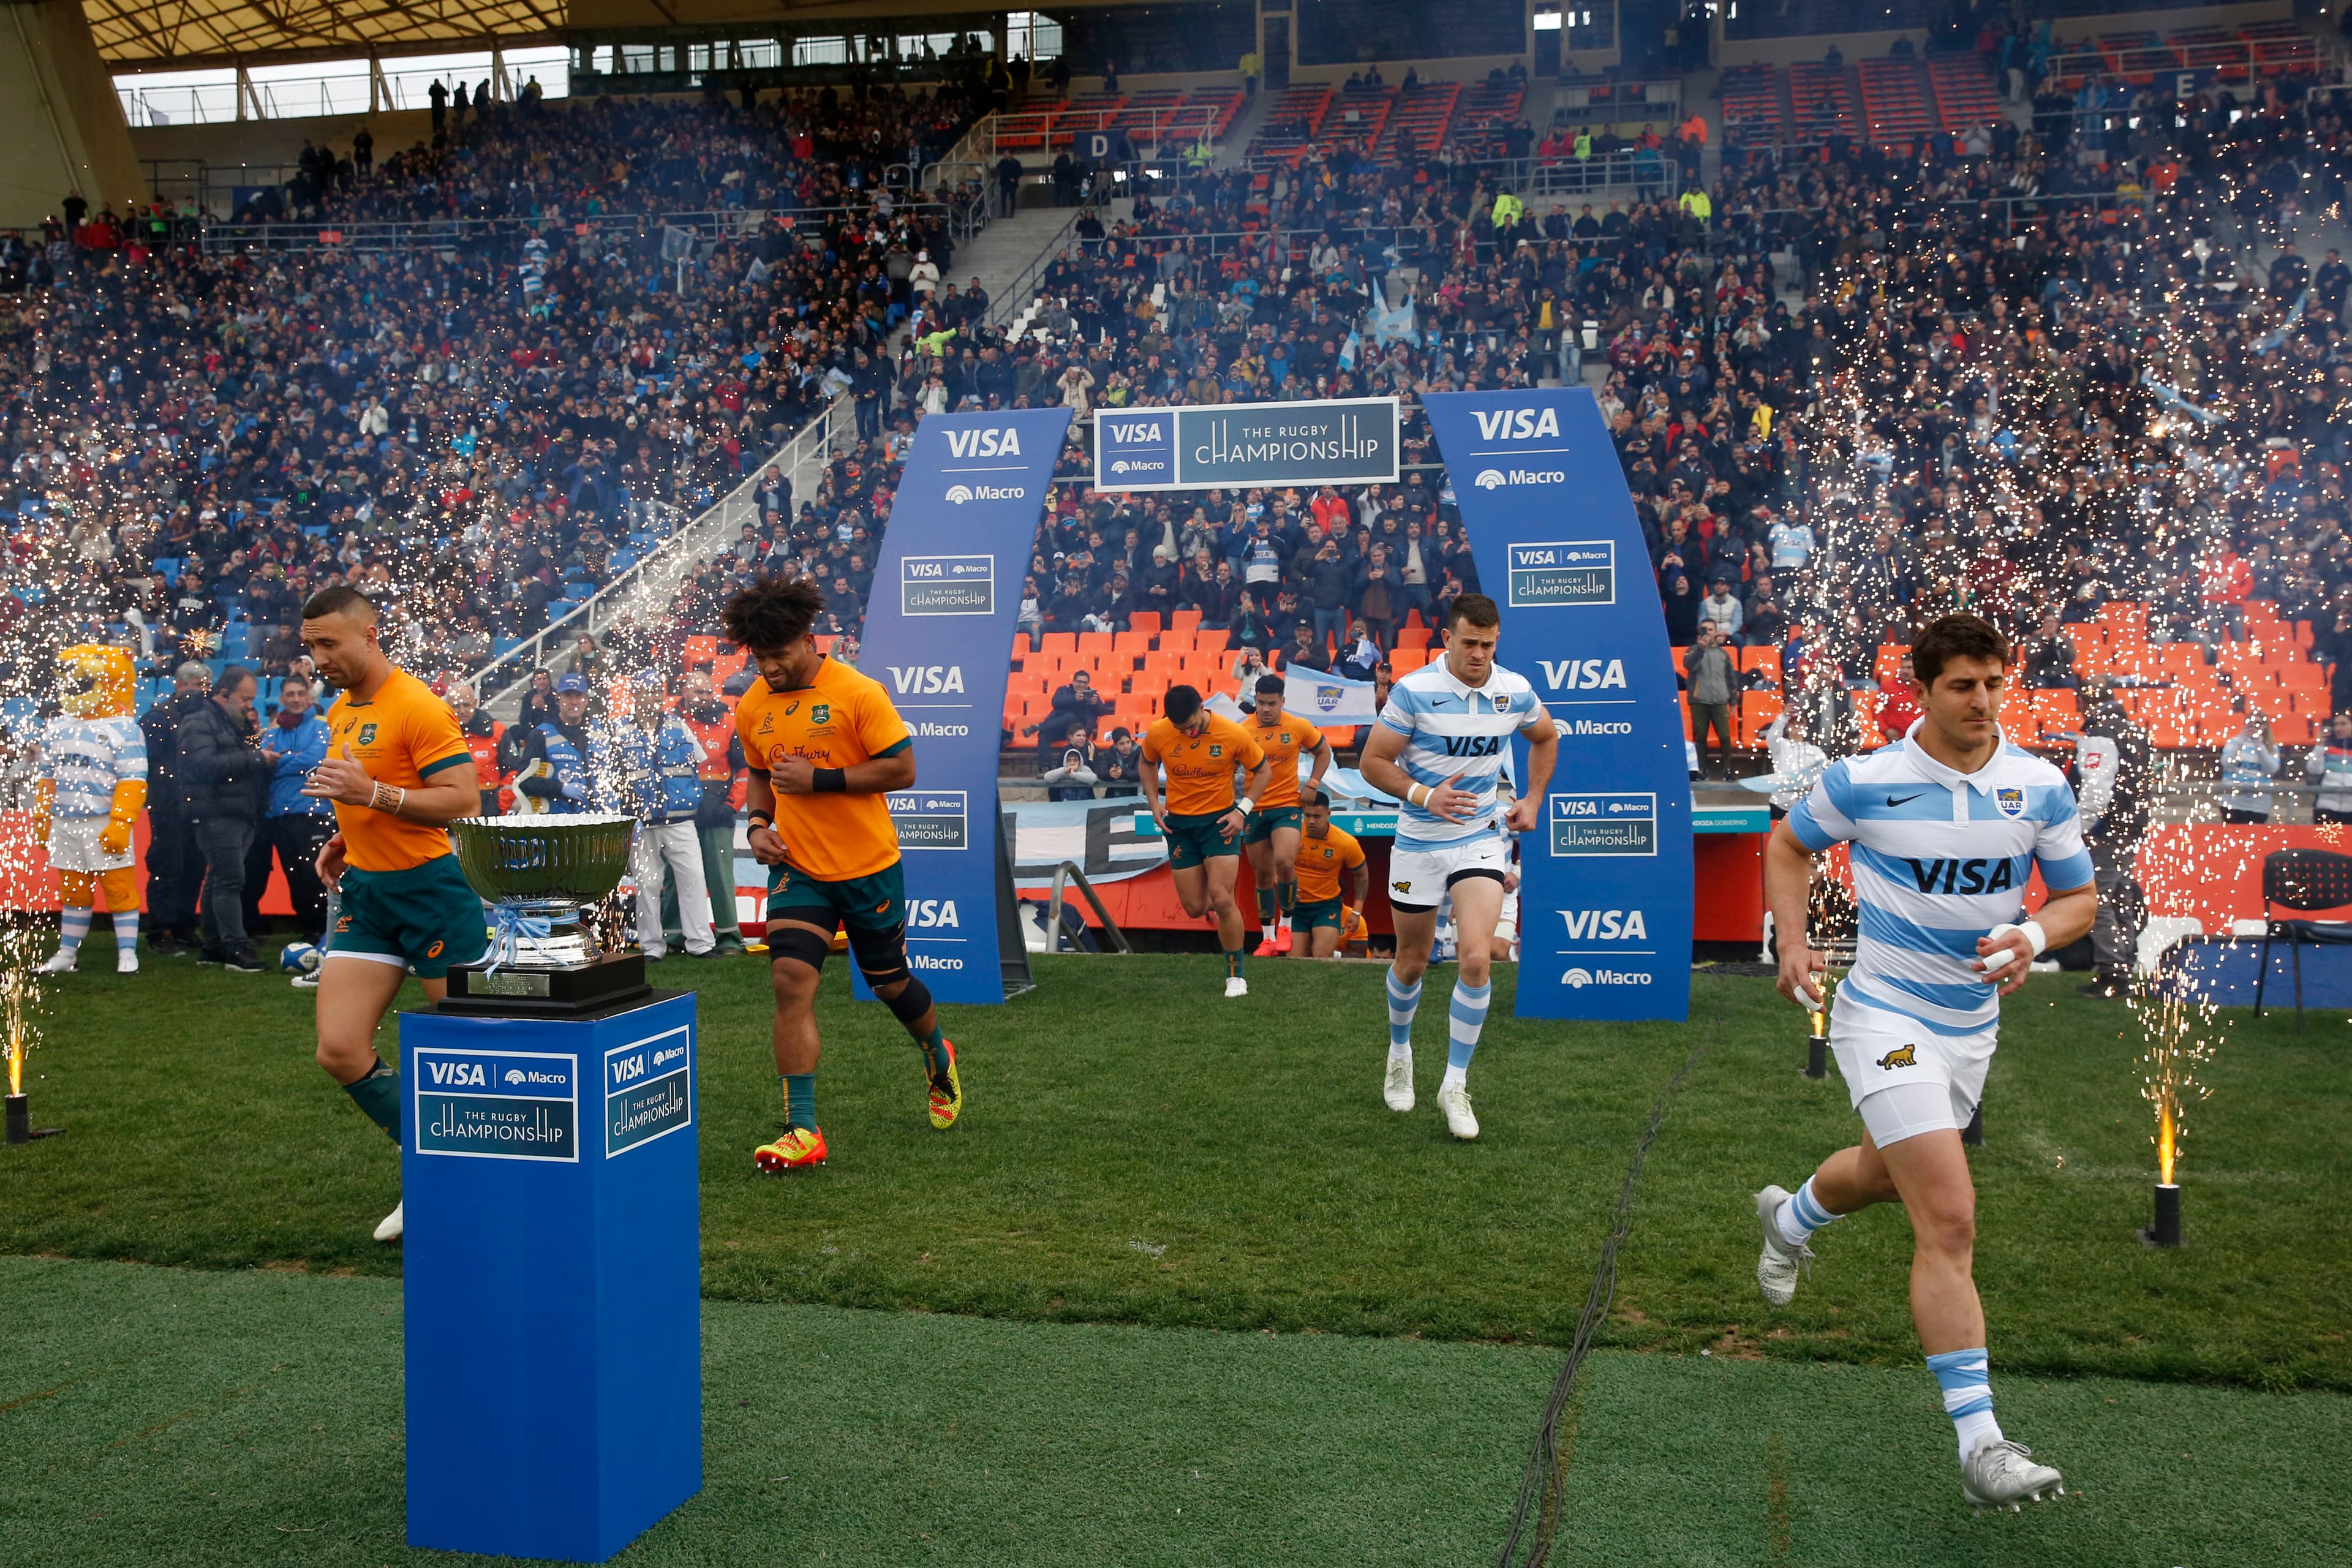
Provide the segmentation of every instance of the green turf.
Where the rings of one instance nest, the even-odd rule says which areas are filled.
[[[1652,1158],[1609,1337],[1621,1345],[1916,1366],[1902,1288],[1908,1232],[1894,1209],[1853,1217],[1820,1237],[1821,1264],[1792,1310],[1769,1316],[1755,1297],[1749,1191],[1769,1179],[1791,1184],[1855,1131],[1840,1086],[1801,1080],[1801,1020],[1759,980],[1698,979],[1691,1026],[1571,1026],[1510,1020],[1507,971],[1473,1079],[1486,1135],[1475,1147],[1453,1144],[1431,1102],[1443,1056],[1443,971],[1421,1026],[1421,1110],[1396,1118],[1379,1104],[1382,1008],[1377,968],[1257,963],[1247,1001],[1223,1002],[1213,963],[1174,958],[1041,960],[1042,989],[1002,1010],[950,1009],[970,1093],[966,1124],[943,1137],[926,1127],[915,1050],[879,1007],[851,1005],[839,964],[827,981],[820,1113],[835,1154],[830,1170],[782,1182],[757,1175],[747,1154],[777,1123],[762,971],[752,962],[666,963],[663,980],[700,985],[706,1048],[700,1090],[706,1290],[719,1298],[957,1311],[1013,1318],[1563,1342],[1571,1331],[1627,1156],[1654,1096],[1696,1037],[1708,1046]],[[2138,1246],[2152,1179],[2129,1016],[2046,977],[2016,999],[1990,1085],[1979,1257],[1998,1367],[2352,1388],[2340,1303],[2352,1295],[2343,1021],[2236,1020],[2193,1123],[2184,1174],[2190,1247],[2162,1255]],[[394,1152],[309,1064],[304,996],[278,983],[160,961],[131,983],[92,973],[59,985],[34,1090],[37,1119],[68,1125],[68,1137],[0,1154],[0,1249],[223,1267],[293,1263],[319,1271],[394,1272],[398,1258],[366,1237],[396,1190]]]
[[[1095,1568],[1101,1564],[1417,1564],[1491,1562],[1556,1356],[1529,1348],[1054,1324],[716,1302],[706,1307],[706,1488],[618,1561],[628,1565],[839,1562]],[[2016,1516],[1974,1518],[1958,1500],[1948,1427],[1924,1372],[1601,1352],[1584,1369],[1556,1563],[1907,1564],[2111,1568],[2117,1564],[2335,1564],[2352,1529],[2342,1469],[2352,1454],[2352,1404],[2341,1396],[1995,1375],[2005,1420],[2068,1471],[2081,1495]],[[0,1379],[0,1561],[92,1568],[455,1561],[402,1548],[398,1285],[391,1280],[181,1270],[0,1258],[9,1333]]]

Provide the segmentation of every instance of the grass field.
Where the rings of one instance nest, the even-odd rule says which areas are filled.
[[[1961,1509],[1932,1384],[1919,1368],[1901,1289],[1909,1233],[1893,1209],[1841,1222],[1793,1308],[1769,1314],[1754,1294],[1751,1189],[1796,1179],[1853,1131],[1841,1086],[1801,1079],[1802,1020],[1758,980],[1696,977],[1690,1026],[1570,1026],[1509,1020],[1507,971],[1473,1079],[1486,1138],[1456,1146],[1430,1103],[1443,1058],[1441,1008],[1424,1008],[1421,1110],[1396,1118],[1378,1100],[1383,1037],[1376,968],[1257,963],[1247,1002],[1223,1003],[1205,962],[1044,959],[1040,990],[1002,1009],[950,1012],[969,1091],[965,1125],[942,1137],[924,1125],[915,1054],[886,1015],[828,977],[819,1110],[835,1156],[828,1171],[781,1183],[754,1173],[747,1153],[777,1122],[762,973],[754,963],[666,963],[662,982],[698,985],[705,1040],[700,1097],[709,1488],[630,1559],[730,1563],[760,1549],[841,1561],[1360,1563],[1492,1560],[1531,1434],[1650,1104],[1696,1040],[1705,1047],[1650,1157],[1604,1344],[1580,1380],[1559,1563],[2341,1563],[2352,1436],[2345,1023],[2234,1020],[2183,1165],[2189,1246],[2160,1254],[2138,1244],[2152,1175],[2130,1015],[2040,978],[2014,1001],[1990,1089],[1979,1255],[2004,1422],[2062,1463],[2088,1496],[1999,1525]],[[0,1154],[0,1553],[69,1563],[389,1561],[399,1555],[397,1256],[366,1237],[396,1192],[396,1155],[309,1063],[306,997],[280,983],[160,961],[131,983],[93,973],[58,986],[33,1084],[35,1118],[68,1134]],[[813,1437],[778,1435],[805,1407]]]
[[[970,1099],[965,1125],[942,1137],[925,1124],[915,1052],[882,1009],[848,1003],[845,974],[828,976],[819,1108],[835,1162],[812,1182],[761,1177],[747,1156],[778,1121],[761,973],[754,962],[661,967],[701,985],[705,1283],[712,1297],[1034,1319],[1566,1343],[1633,1144],[1654,1097],[1699,1033],[1708,1044],[1653,1154],[1609,1336],[1616,1345],[1910,1365],[1916,1357],[1901,1284],[1909,1232],[1895,1209],[1857,1215],[1821,1237],[1822,1262],[1794,1309],[1768,1318],[1754,1292],[1751,1190],[1771,1179],[1791,1185],[1854,1129],[1841,1086],[1803,1080],[1801,1020],[1759,980],[1696,979],[1691,1025],[1592,1027],[1510,1020],[1507,971],[1473,1079],[1486,1133],[1475,1147],[1453,1143],[1433,1107],[1442,1012],[1423,1019],[1423,1110],[1397,1118],[1380,1106],[1380,977],[1371,966],[1255,965],[1250,999],[1228,1005],[1197,959],[1045,960],[1041,988],[1002,1009],[951,1012]],[[2342,1022],[2241,1021],[2209,1075],[2217,1093],[2192,1121],[2184,1173],[2189,1247],[2158,1254],[2138,1244],[2153,1179],[2130,1016],[2045,978],[2015,1000],[1989,1092],[1979,1263],[2002,1367],[2352,1389],[2352,1351],[2338,1306],[2352,1291],[2352,1148]],[[277,982],[162,962],[132,984],[93,974],[56,988],[49,1044],[34,1055],[36,1114],[72,1131],[0,1159],[0,1250],[187,1265],[396,1272],[399,1256],[367,1238],[397,1191],[396,1155],[308,1060],[306,996]]]
[[[761,1563],[954,1563],[968,1568],[1098,1568],[1102,1564],[1467,1564],[1492,1560],[1555,1357],[1534,1348],[1076,1325],[714,1302],[705,1310],[706,1489],[616,1561],[631,1566]],[[1586,1363],[1557,1563],[2003,1565],[2007,1568],[2340,1564],[2352,1521],[2339,1461],[2352,1447],[2352,1403],[2334,1394],[2285,1394],[2101,1379],[2000,1381],[2005,1419],[2067,1464],[2075,1493],[2020,1515],[1977,1519],[1958,1502],[1947,1425],[1916,1372],[1605,1352]],[[0,1362],[0,1558],[81,1568],[453,1561],[402,1548],[398,1285],[390,1281],[0,1258],[13,1352]]]

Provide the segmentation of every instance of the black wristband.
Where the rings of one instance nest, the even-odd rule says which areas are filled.
[[[814,771],[812,788],[813,793],[845,793],[845,770],[842,768],[818,768]]]
[[[753,814],[749,816],[749,830],[755,830],[762,828],[772,828],[773,822],[772,817]]]

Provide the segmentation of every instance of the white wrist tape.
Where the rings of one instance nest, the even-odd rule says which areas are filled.
[[[2011,934],[2021,932],[2027,938],[2033,958],[2040,958],[2047,948],[2046,933],[2037,921],[2029,920],[2019,923],[2004,922],[1994,927],[1987,934],[1989,939],[1997,942]],[[1997,967],[1988,963],[1987,973],[1990,975],[2005,972],[2014,961],[2014,954],[2010,954]]]

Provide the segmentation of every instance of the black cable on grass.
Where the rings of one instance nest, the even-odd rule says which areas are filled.
[[[1714,1028],[1722,1023],[1719,993],[1711,1028],[1698,1037],[1679,1068],[1657,1096],[1622,1184],[1611,1229],[1603,1243],[1571,1346],[1548,1401],[1522,1480],[1509,1533],[1496,1561],[1497,1568],[1513,1568],[1524,1536],[1528,1552],[1517,1568],[1541,1568],[1548,1559],[1560,1516],[1565,1479],[1557,1447],[1559,1429],[1579,1370],[1605,1319],[1613,1297],[1618,1251],[1629,1235],[1633,1206],[1647,1155],[1660,1130],[1667,1110],[1702,1055]],[[1537,1515],[1532,1533],[1528,1530],[1530,1511]]]

